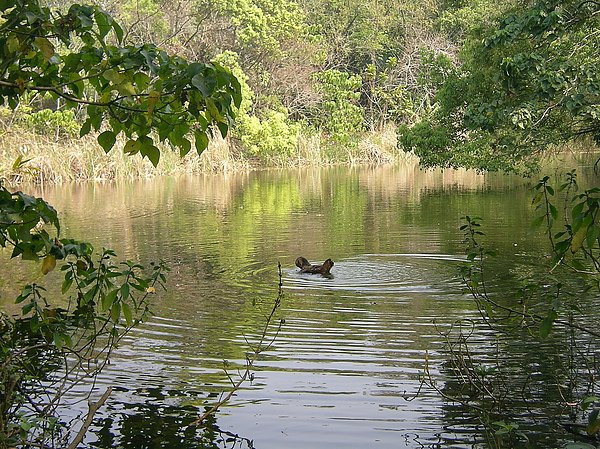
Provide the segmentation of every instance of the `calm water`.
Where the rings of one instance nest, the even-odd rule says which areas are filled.
[[[65,235],[115,249],[120,256],[147,262],[163,258],[171,267],[167,292],[159,294],[153,307],[155,316],[126,339],[99,380],[99,390],[111,384],[116,390],[101,413],[87,443],[97,447],[191,447],[326,448],[471,447],[482,440],[481,429],[465,409],[444,401],[436,391],[419,385],[427,359],[431,375],[445,388],[447,356],[441,335],[458,321],[479,316],[471,298],[463,293],[458,269],[464,258],[460,218],[466,214],[482,217],[493,245],[503,256],[493,274],[510,285],[517,270],[535,265],[546,243],[531,233],[530,191],[522,179],[460,172],[421,171],[412,167],[276,171],[104,185],[67,185],[39,192],[61,212]],[[185,428],[206,401],[211,401],[229,385],[222,366],[226,359],[231,373],[243,365],[248,341],[255,340],[277,295],[278,261],[283,267],[284,299],[277,316],[286,322],[272,347],[257,362],[255,376],[216,417],[215,428],[199,430]],[[293,262],[301,254],[313,262],[334,259],[333,278],[299,274]],[[562,447],[563,431],[542,418],[530,425],[544,428],[533,447]],[[538,348],[506,344],[504,357],[514,357],[517,364],[534,363]],[[490,349],[496,337],[488,329],[477,327],[473,340],[482,355]],[[15,288],[31,276],[35,269],[13,275],[19,282],[1,286],[5,303]],[[533,393],[534,399],[551,393],[542,390]]]

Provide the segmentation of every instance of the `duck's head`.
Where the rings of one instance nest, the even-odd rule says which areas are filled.
[[[307,266],[310,266],[310,262],[305,258],[301,256],[296,259],[295,264],[298,267],[302,269],[303,268]]]

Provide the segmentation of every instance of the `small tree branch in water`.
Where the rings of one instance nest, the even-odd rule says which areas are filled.
[[[73,441],[69,444],[68,449],[76,449],[78,445],[82,442],[90,426],[95,415],[98,410],[106,401],[112,392],[112,386],[109,386],[98,402],[94,403],[90,401],[88,413],[84,422],[81,428],[76,436]]]
[[[218,402],[213,405],[189,425],[194,426],[201,425],[207,418],[217,412],[222,406],[228,402],[247,380],[253,381],[253,377],[252,369],[260,353],[270,348],[273,344],[286,320],[281,319],[278,325],[274,336],[267,341],[267,332],[274,318],[275,313],[280,306],[283,295],[283,288],[281,263],[278,263],[278,272],[279,280],[277,297],[269,314],[266,319],[259,341],[256,345],[252,345],[248,342],[251,352],[246,355],[246,365],[243,372],[238,373],[239,378],[236,382],[225,368],[225,373],[232,385],[231,389],[227,393],[223,393]]]

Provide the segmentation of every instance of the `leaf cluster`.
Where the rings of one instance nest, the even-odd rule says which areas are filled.
[[[87,116],[81,127],[81,136],[93,131],[101,132],[97,141],[108,153],[115,144],[118,135],[122,133],[126,137],[125,152],[149,158],[154,165],[158,163],[160,155],[153,132],[157,133],[158,140],[178,147],[183,156],[192,149],[191,136],[199,153],[206,149],[213,125],[225,136],[234,117],[233,107],[241,104],[240,84],[228,70],[215,63],[191,63],[179,57],[170,55],[154,45],[122,45],[123,31],[120,26],[109,14],[94,6],[71,5],[66,13],[40,6],[36,0],[5,0],[0,3],[3,23],[0,27],[0,46],[3,50],[0,62],[0,104],[6,104],[14,110],[24,94],[31,91],[64,99],[68,108],[86,107]]]
[[[36,198],[21,192],[12,193],[0,184],[0,247],[12,247],[12,258],[20,256],[24,260],[42,260],[41,271],[45,275],[53,271],[60,260],[60,270],[64,276],[60,292],[69,297],[61,301],[51,300],[44,286],[34,283],[26,285],[14,302],[21,305],[20,315],[10,317],[2,315],[0,319],[0,409],[0,441],[9,446],[18,446],[29,440],[44,444],[62,433],[58,412],[65,384],[72,388],[77,384],[96,375],[108,361],[111,352],[122,337],[149,314],[148,299],[166,280],[164,263],[153,264],[147,275],[143,266],[131,261],[115,263],[115,252],[106,249],[96,258],[91,244],[64,238],[59,240],[60,223],[55,209],[41,198]],[[56,235],[49,233],[46,227],[54,227]]]

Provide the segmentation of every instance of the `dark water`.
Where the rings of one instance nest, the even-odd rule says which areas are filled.
[[[482,217],[490,240],[501,256],[493,274],[511,284],[515,272],[534,265],[547,250],[543,239],[531,231],[531,192],[523,179],[461,172],[422,171],[409,167],[274,171],[103,185],[68,185],[39,192],[61,212],[65,235],[115,249],[120,256],[147,262],[163,258],[171,267],[167,292],[159,294],[153,307],[155,317],[127,337],[98,381],[99,391],[112,384],[116,390],[101,412],[87,444],[97,447],[205,447],[308,448],[484,447],[485,433],[467,409],[444,400],[438,392],[419,383],[426,366],[441,388],[450,388],[443,334],[480,315],[469,295],[464,295],[458,268],[465,258],[460,227],[464,214]],[[224,359],[232,375],[243,366],[249,342],[256,341],[277,293],[277,262],[282,263],[283,302],[275,317],[286,320],[272,347],[258,358],[252,383],[247,383],[215,418],[214,427],[197,430],[186,425],[230,383],[223,371]],[[559,447],[572,439],[559,428],[549,428],[542,411],[540,419],[531,423],[534,447]],[[300,254],[312,261],[335,260],[332,279],[298,273],[294,261]],[[503,355],[518,364],[534,363],[539,349],[507,341]],[[478,323],[473,340],[480,355],[491,351],[498,336]],[[13,275],[20,281],[2,286],[4,302],[35,270]],[[539,391],[537,397],[556,393]]]

